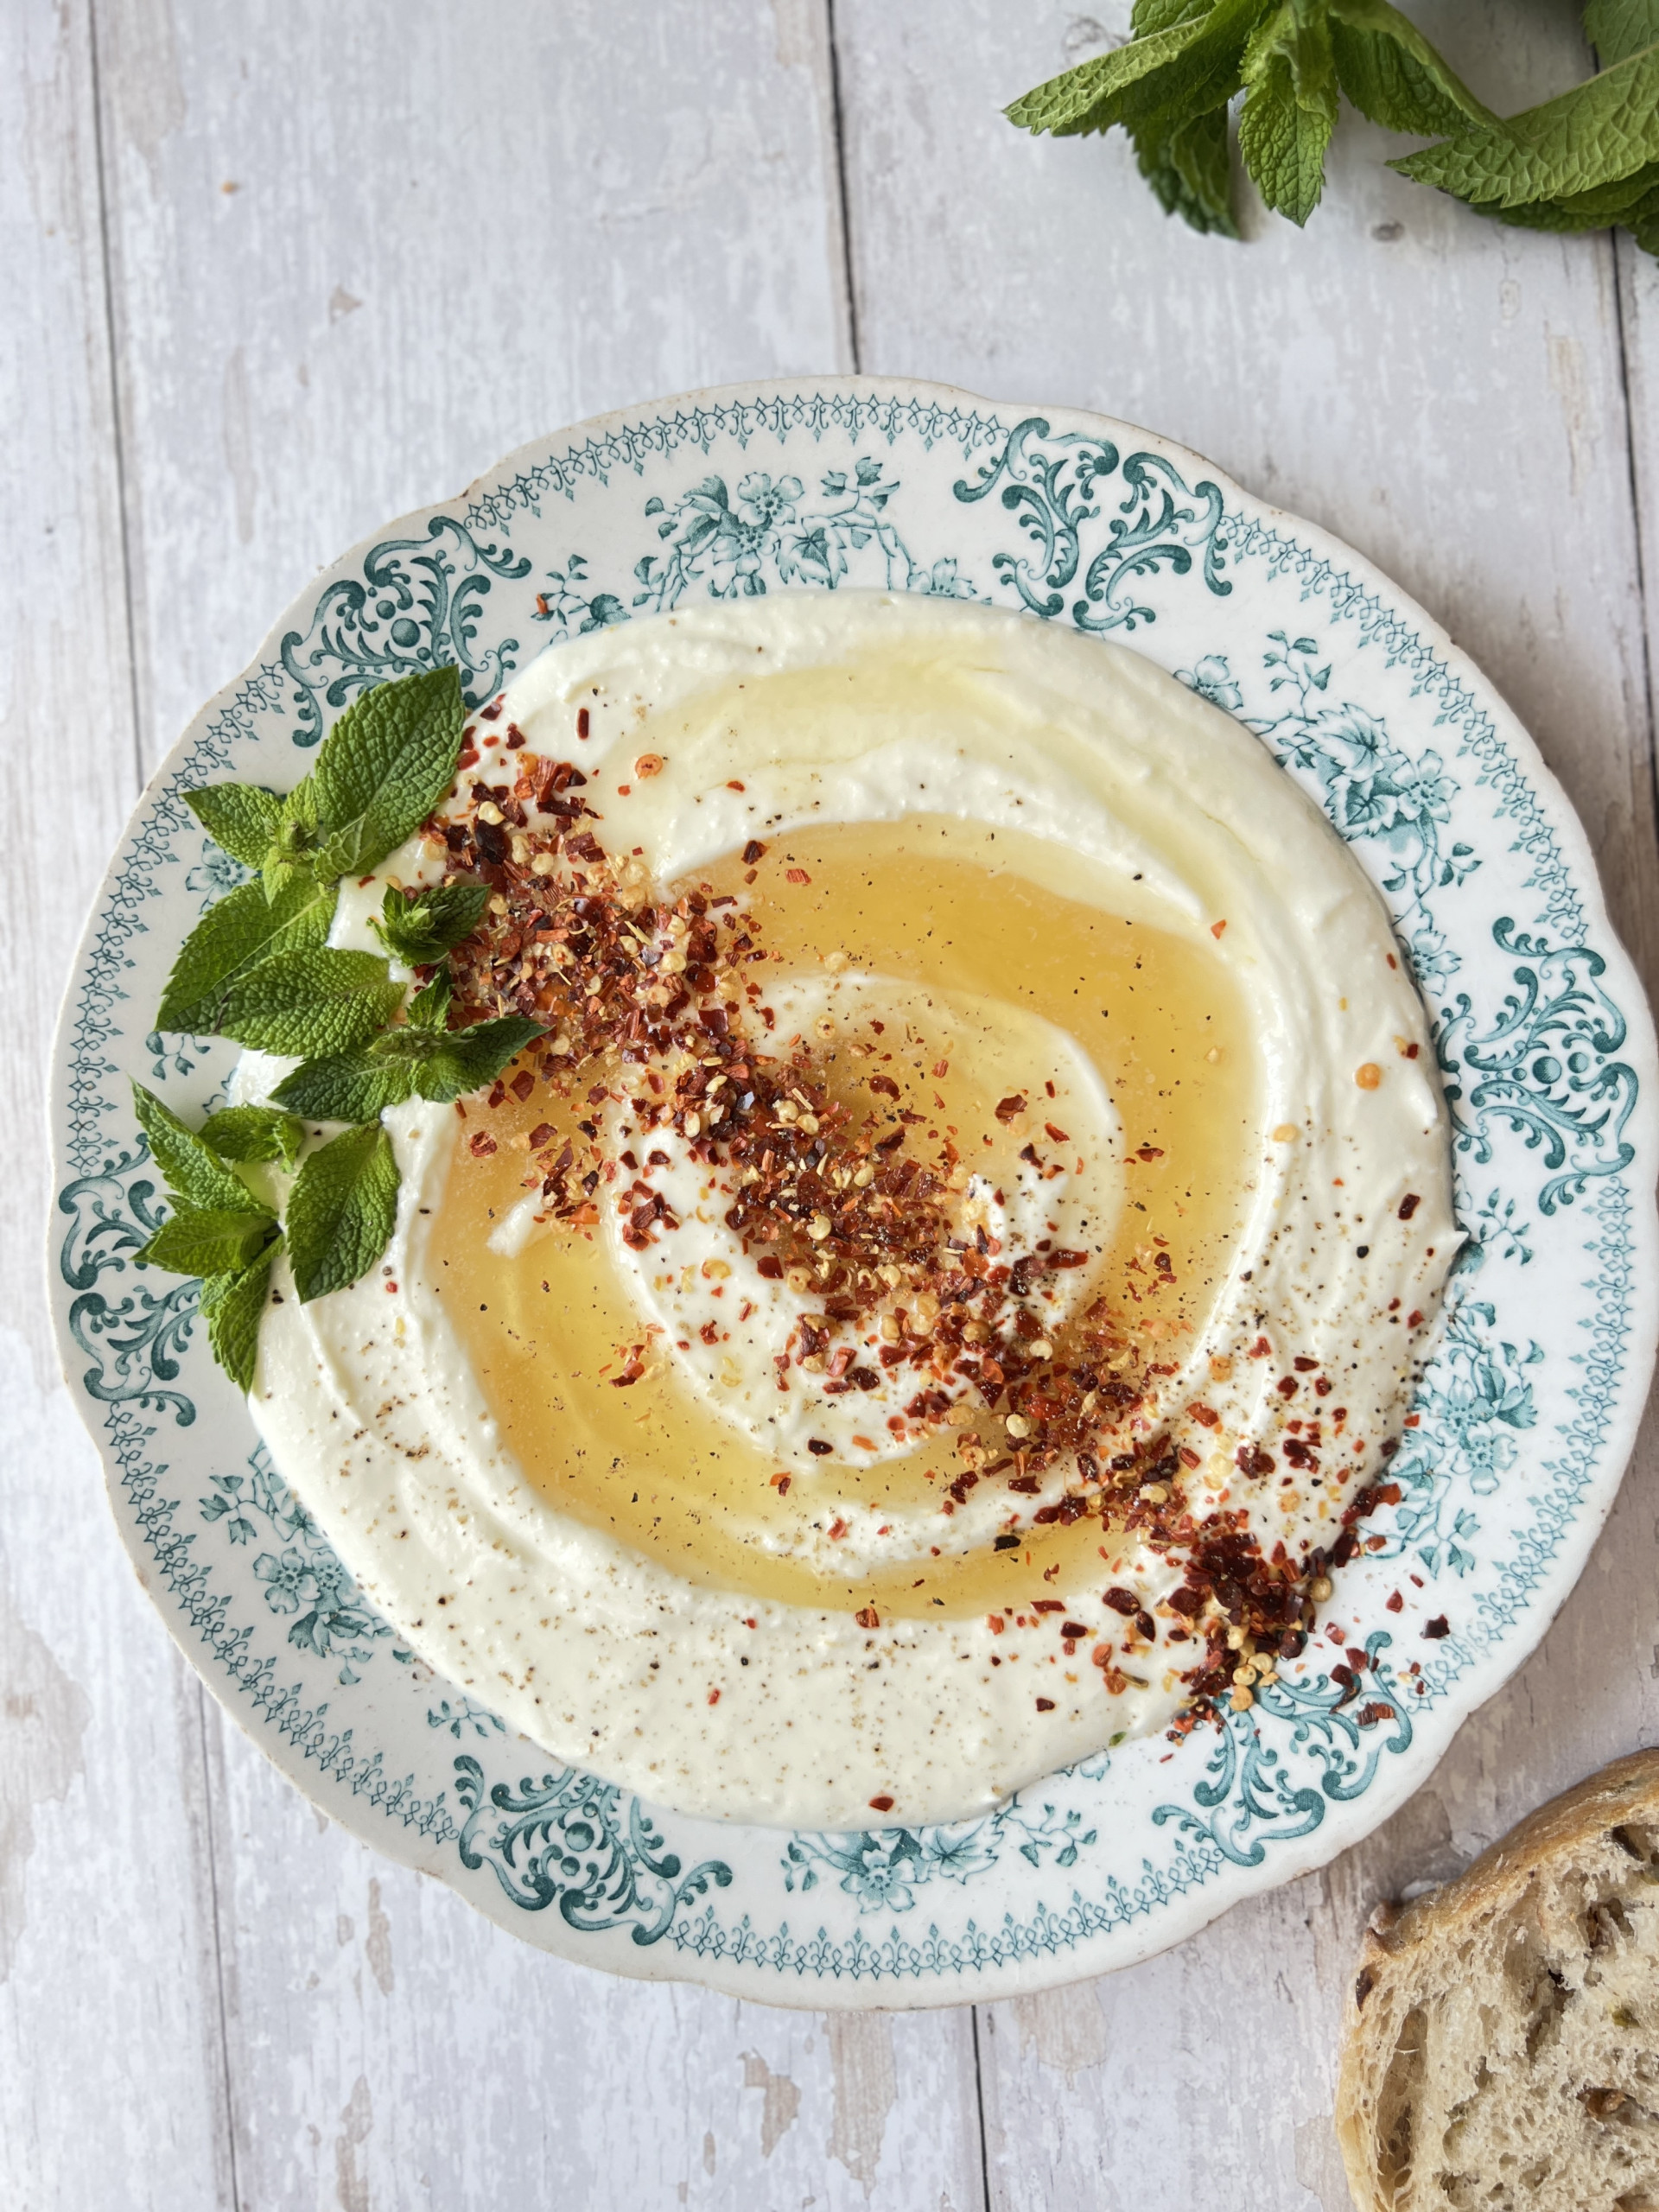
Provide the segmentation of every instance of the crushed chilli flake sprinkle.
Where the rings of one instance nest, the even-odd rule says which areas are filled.
[[[594,834],[585,772],[574,763],[522,751],[496,765],[515,779],[474,783],[461,811],[429,819],[424,836],[444,852],[446,880],[486,884],[490,905],[480,929],[448,956],[456,1025],[518,1013],[544,1032],[489,1103],[546,1101],[527,1142],[545,1218],[588,1230],[598,1222],[602,1185],[617,1190],[626,1243],[644,1249],[673,1236],[677,1217],[628,1163],[668,1164],[650,1133],[671,1128],[729,1183],[725,1221],[766,1278],[811,1296],[778,1375],[810,1359],[843,1388],[876,1389],[883,1369],[906,1363],[918,1388],[887,1430],[899,1440],[956,1427],[957,1399],[935,1386],[949,1372],[969,1378],[987,1435],[962,1432],[940,1511],[951,1514],[982,1481],[1044,1502],[1028,1510],[1035,1529],[1090,1518],[1141,1540],[1180,1574],[1163,1605],[1166,1641],[1193,1645],[1178,1734],[1249,1697],[1240,1658],[1291,1658],[1301,1650],[1339,1567],[1365,1544],[1355,1524],[1400,1488],[1372,1481],[1349,1498],[1319,1546],[1293,1560],[1281,1541],[1267,1556],[1243,1510],[1211,1480],[1188,1494],[1198,1459],[1145,1410],[1163,1376],[1159,1325],[1143,1305],[1174,1284],[1168,1252],[1156,1251],[1136,1287],[1135,1321],[1101,1296],[1052,1338],[1040,1311],[1047,1281],[1089,1256],[1064,1250],[1004,1253],[963,1245],[950,1206],[963,1159],[950,1133],[930,1160],[918,1155],[911,1115],[887,1127],[882,1080],[869,1084],[874,1109],[862,1116],[833,1095],[811,1041],[781,1039],[747,970],[769,957],[755,918],[707,887],[658,887],[632,852],[613,855]],[[1160,1625],[1131,1592],[1107,1592],[1109,1607],[1127,1597],[1125,1649],[1153,1647]],[[626,1102],[630,1154],[610,1157],[594,1109]],[[1232,1457],[1243,1481],[1274,1479],[1274,1456],[1244,1441]],[[1090,1655],[1113,1695],[1139,1681],[1098,1642]],[[625,1388],[645,1373],[644,1346],[625,1348],[613,1385]],[[1028,1090],[1000,1099],[994,1115],[1006,1127],[1027,1115]],[[1305,1436],[1281,1447],[1293,1468],[1319,1465]],[[751,881],[768,847],[750,837],[741,854]],[[636,779],[660,773],[664,756],[645,753],[632,763]],[[467,1139],[474,1157],[495,1154],[496,1138],[478,1128]],[[1007,1528],[993,1540],[998,1554],[1018,1551],[1028,1540]],[[1356,1074],[1362,1089],[1379,1085],[1382,1070],[1368,1062]],[[1070,1619],[1061,1628],[1068,1649],[1092,1632]],[[1197,1403],[1188,1415],[1213,1430],[1219,1416]],[[1151,1165],[1163,1151],[1145,1143],[1133,1157]],[[1226,1380],[1232,1361],[1212,1357],[1211,1376]],[[813,1437],[808,1451],[827,1459],[835,1447]],[[1051,1142],[1071,1141],[1057,1123],[1043,1123]],[[783,1497],[791,1478],[780,1470],[768,1482]],[[786,880],[810,885],[808,870],[791,865]],[[1447,1635],[1443,1616],[1423,1633]]]

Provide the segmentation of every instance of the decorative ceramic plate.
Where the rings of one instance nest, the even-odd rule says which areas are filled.
[[[1121,423],[1069,411],[996,407],[948,389],[852,379],[713,391],[603,418],[524,447],[456,499],[405,518],[342,556],[276,626],[256,664],[201,711],[147,791],[100,893],[71,983],[54,1067],[54,1299],[67,1372],[105,1459],[118,1525],[170,1630],[216,1695],[313,1802],[383,1852],[441,1878],[515,1935],[583,1963],[799,2005],[922,2005],[1011,1994],[1130,1962],[1185,1937],[1238,1898],[1319,1866],[1377,1824],[1428,1776],[1458,1726],[1530,1652],[1573,1586],[1616,1491],[1645,1395],[1656,1335],[1655,1037],[1633,969],[1611,936],[1585,836],[1530,741],[1491,690],[1424,613],[1340,543],[1254,499],[1186,451]],[[453,661],[476,704],[550,642],[687,601],[859,584],[973,598],[1129,644],[1243,721],[1320,803],[1383,893],[1430,1010],[1452,1123],[1464,1251],[1383,1508],[1339,1587],[1362,1625],[1219,1728],[1133,1743],[1052,1777],[971,1825],[831,1834],[730,1826],[664,1815],[591,1775],[563,1769],[416,1661],[365,1605],[266,1454],[197,1323],[197,1285],[135,1269],[131,1255],[157,1225],[158,1182],[129,1107],[129,1075],[195,1115],[213,1099],[236,1048],[146,1033],[162,981],[187,929],[241,871],[208,844],[178,793],[225,773],[287,785],[350,701],[387,677]]]

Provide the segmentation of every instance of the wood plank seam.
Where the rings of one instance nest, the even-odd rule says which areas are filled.
[[[122,582],[122,626],[127,668],[130,754],[137,791],[145,785],[142,707],[139,695],[132,490],[115,308],[107,108],[104,96],[96,0],[86,0],[87,49],[99,229],[98,244],[109,386],[110,425],[120,531],[119,560]],[[225,1949],[221,1921],[216,1790],[222,1794],[222,1777],[216,1777],[209,1752],[207,1688],[198,1680],[194,1701],[198,1752],[202,1763],[207,1821],[207,1869],[213,1906],[215,1986],[218,2006],[218,2104],[233,2212],[242,2212],[233,2107],[231,2054],[226,2016]]]
[[[981,2064],[980,2007],[976,2005],[969,2008],[972,2032],[976,2109],[979,2152],[980,2172],[983,2212],[991,2212],[991,2200],[982,2068]]]
[[[113,460],[120,524],[124,624],[131,721],[131,754],[137,791],[142,791],[146,780],[143,761],[143,726],[137,675],[137,640],[130,487],[114,302],[105,100],[103,97],[96,0],[86,0],[103,307],[105,317]]]
[[[1632,526],[1637,592],[1645,618],[1641,641],[1641,658],[1647,728],[1649,774],[1656,820],[1659,823],[1659,723],[1656,720],[1653,658],[1650,642],[1659,610],[1651,600],[1644,527],[1646,519],[1637,453],[1637,431],[1632,397],[1632,351],[1635,341],[1626,313],[1625,289],[1630,275],[1630,253],[1635,250],[1633,242],[1616,232],[1611,245],[1614,263],[1612,292],[1619,388],[1624,415],[1625,461]]]
[[[862,371],[860,313],[852,233],[840,50],[837,35],[836,0],[824,0],[825,34],[829,64],[830,124],[834,143],[835,179],[838,213],[839,245],[850,367],[855,375]]]
[[[232,2072],[227,1999],[219,1823],[227,1792],[221,1759],[213,1758],[214,1739],[209,1731],[224,1726],[223,1717],[210,1709],[210,1692],[199,1677],[196,1683],[196,1709],[202,1764],[208,1883],[212,1912],[219,2048],[220,2082],[232,2212],[244,2212],[239,2178],[235,2087]],[[223,1750],[222,1735],[217,1747]]]

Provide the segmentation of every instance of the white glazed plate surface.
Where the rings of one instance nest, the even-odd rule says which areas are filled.
[[[455,499],[404,518],[348,552],[295,603],[252,666],[200,712],[148,789],[102,888],[71,981],[55,1060],[52,1293],[66,1373],[102,1454],[120,1533],[170,1630],[219,1700],[314,1802],[381,1851],[441,1878],[513,1934],[567,1957],[626,1974],[693,1979],[773,2004],[894,2007],[1003,1997],[1124,1965],[1183,1939],[1237,1899],[1319,1866],[1370,1830],[1427,1777],[1458,1726],[1532,1650],[1576,1580],[1618,1484],[1646,1392],[1656,1337],[1655,1037],[1637,981],[1610,930],[1585,836],[1528,736],[1439,627],[1347,548],[1251,498],[1184,448],[1097,416],[993,405],[947,388],[849,379],[709,391],[603,418],[525,446]],[[556,639],[687,601],[854,584],[972,597],[1128,644],[1244,721],[1322,805],[1384,894],[1429,1007],[1452,1122],[1464,1255],[1383,1505],[1326,1611],[1339,1628],[1221,1729],[1129,1744],[1026,1790],[988,1819],[954,1827],[797,1834],[670,1815],[547,1756],[420,1663],[368,1608],[268,1458],[195,1319],[198,1286],[132,1265],[159,1217],[158,1181],[130,1109],[129,1076],[194,1119],[216,1097],[236,1048],[149,1032],[163,980],[187,930],[242,872],[207,842],[179,793],[226,774],[288,786],[334,718],[371,684],[450,660],[475,705]]]

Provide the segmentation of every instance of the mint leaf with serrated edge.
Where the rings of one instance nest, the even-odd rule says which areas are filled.
[[[377,1124],[348,1130],[303,1160],[289,1199],[285,1230],[299,1297],[304,1303],[358,1281],[380,1259],[395,1226],[399,1179],[390,1138]]]
[[[1493,213],[1589,191],[1630,175],[1659,156],[1659,42],[1631,54],[1570,92],[1491,127],[1476,127],[1389,164],[1399,172]]]
[[[1624,60],[1659,39],[1659,0],[1588,0],[1584,10],[1584,30],[1605,68]]]
[[[245,866],[257,870],[263,866],[282,816],[283,802],[277,795],[258,785],[232,783],[185,791],[184,801],[214,842]]]
[[[1239,148],[1243,164],[1268,204],[1300,226],[1305,224],[1323,192],[1325,152],[1338,117],[1338,87],[1328,20],[1321,10],[1303,6],[1299,0],[1284,0],[1252,35],[1242,64],[1247,95],[1239,125]]]
[[[1231,202],[1231,181],[1227,110],[1220,107],[1168,127],[1155,122],[1129,126],[1139,168],[1167,213],[1179,214],[1193,230],[1236,238],[1239,235]]]
[[[284,798],[275,832],[263,863],[263,877],[268,899],[274,900],[297,880],[319,880],[317,860],[323,838],[318,814],[315,786],[308,774]]]
[[[335,909],[338,891],[332,886],[323,887],[306,878],[292,882],[270,900],[259,883],[243,884],[212,906],[190,933],[175,960],[155,1019],[157,1029],[201,1033],[215,1033],[229,994],[244,976],[276,954],[325,943]]]
[[[1456,130],[1469,120],[1494,124],[1497,119],[1478,101],[1414,24],[1387,0],[1329,0],[1331,39],[1342,92],[1359,111],[1386,127],[1426,136]]]
[[[135,1113],[169,1192],[176,1203],[204,1211],[238,1212],[271,1220],[271,1212],[154,1093],[135,1082],[131,1084]]]
[[[280,1235],[251,1264],[237,1274],[220,1274],[204,1281],[200,1301],[213,1353],[234,1383],[245,1392],[251,1389],[256,1371],[258,1328],[268,1303],[273,1263],[283,1244]]]
[[[1130,39],[1031,89],[1004,110],[1016,126],[1064,136],[1127,129],[1141,172],[1164,207],[1197,229],[1235,236],[1219,111],[1243,89],[1238,129],[1240,155],[1269,202],[1301,223],[1322,194],[1324,155],[1336,116],[1338,88],[1361,111],[1388,128],[1443,136],[1440,143],[1390,164],[1414,181],[1438,186],[1486,216],[1520,226],[1567,233],[1622,224],[1647,251],[1659,251],[1659,205],[1646,170],[1659,156],[1659,0],[1588,0],[1584,25],[1604,67],[1600,77],[1507,120],[1493,115],[1392,0],[1133,0]],[[1308,47],[1327,49],[1332,71],[1308,63]]]
[[[531,1040],[543,1033],[541,1025],[520,1016],[504,1016],[443,1034],[437,1052],[414,1063],[416,1090],[422,1097],[435,1103],[449,1103],[491,1083]]]
[[[378,955],[318,947],[283,953],[245,972],[226,994],[217,1026],[219,1033],[260,1051],[301,1055],[346,1051],[364,1042],[388,1020],[402,1002],[404,987],[390,981],[386,962]]]
[[[185,1205],[168,1218],[136,1255],[140,1260],[179,1274],[203,1277],[244,1269],[256,1258],[277,1231],[274,1216],[241,1211],[209,1211]]]
[[[1132,35],[1138,37],[1202,18],[1212,12],[1217,0],[1134,0],[1131,13]]]
[[[1238,67],[1247,37],[1268,5],[1268,0],[1218,0],[1206,13],[1179,21],[1090,60],[1020,96],[1005,111],[1011,121],[1033,131],[1069,137],[1162,117],[1173,120],[1224,105],[1239,87]]]
[[[411,968],[435,964],[474,931],[483,918],[490,894],[487,884],[456,883],[429,887],[420,891],[411,901],[395,887],[387,888],[380,916],[371,918],[371,925],[389,954]]]
[[[308,1120],[362,1122],[375,1122],[383,1111],[408,1099],[415,1090],[414,1070],[410,1062],[381,1058],[363,1050],[309,1058],[279,1084],[272,1096],[280,1104]]]
[[[359,877],[369,871],[419,827],[453,782],[462,741],[465,709],[458,669],[449,664],[378,686],[359,697],[334,726],[319,752],[310,779],[325,840],[316,862],[323,876]]]
[[[539,1024],[520,1016],[504,1016],[452,1032],[411,1021],[378,1034],[365,1049],[311,1058],[278,1085],[273,1098],[290,1110],[312,1120],[368,1121],[414,1095],[436,1103],[448,1103],[490,1084],[525,1046],[544,1032]]]
[[[413,1028],[439,1032],[445,1030],[452,992],[451,978],[447,968],[441,968],[427,985],[410,1000],[407,1010],[408,1022]]]
[[[222,1160],[244,1163],[276,1161],[291,1169],[296,1160],[304,1133],[293,1116],[268,1106],[244,1105],[226,1109],[211,1116],[200,1133],[201,1141]]]

